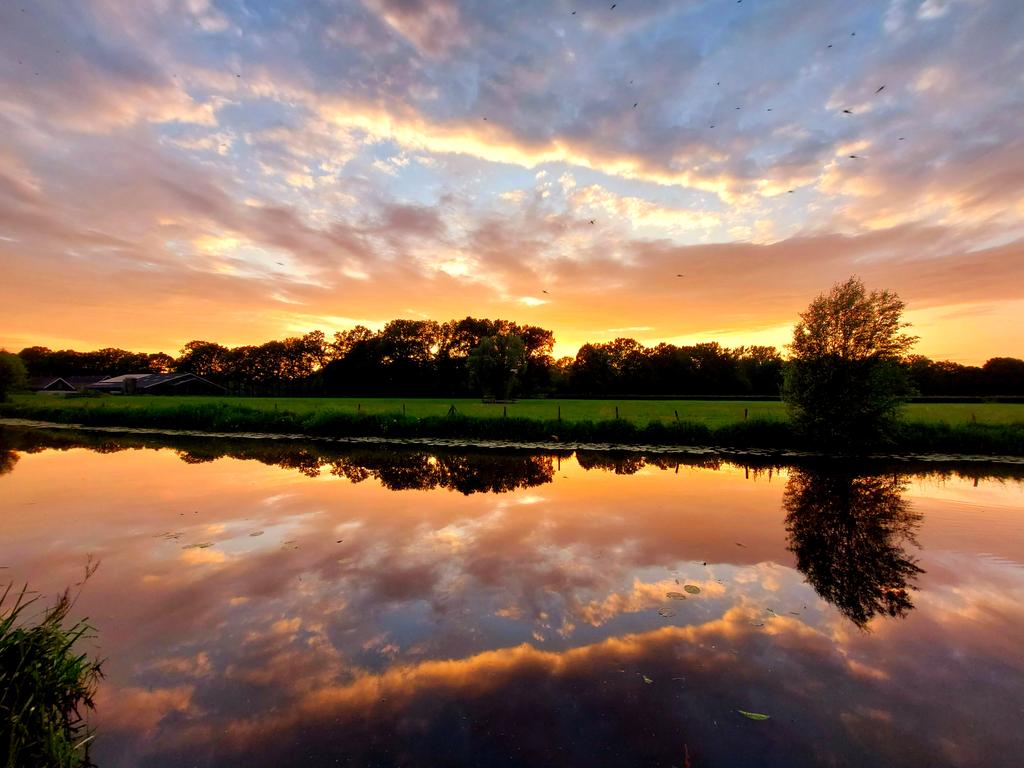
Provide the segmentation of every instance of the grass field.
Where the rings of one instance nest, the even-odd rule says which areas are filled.
[[[474,417],[502,417],[556,420],[561,410],[562,421],[605,421],[619,417],[640,426],[653,422],[671,423],[676,420],[697,423],[714,428],[744,421],[745,410],[747,419],[786,420],[783,403],[768,401],[631,400],[524,400],[506,405],[482,403],[479,399],[321,398],[258,398],[191,396],[108,396],[81,398],[65,398],[58,395],[15,395],[12,402],[30,407],[45,404],[77,409],[114,409],[155,411],[191,406],[226,404],[263,411],[303,415],[326,411],[354,414],[402,414],[412,417],[444,416],[453,404],[460,415]],[[970,423],[993,424],[1024,423],[1024,403],[912,403],[905,406],[904,417],[908,422],[957,425]]]

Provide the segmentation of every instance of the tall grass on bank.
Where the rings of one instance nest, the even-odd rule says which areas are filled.
[[[91,636],[92,628],[84,621],[68,622],[74,602],[68,591],[34,618],[30,614],[40,598],[30,597],[26,587],[17,592],[9,584],[0,595],[0,763],[6,768],[44,767],[49,768],[81,768],[94,765],[89,758],[89,744],[94,737],[85,720],[86,713],[94,707],[93,698],[102,672],[99,662],[76,650],[81,641]]]
[[[716,426],[686,421],[654,421],[644,424],[622,419],[572,421],[514,417],[501,418],[453,415],[416,417],[393,413],[354,413],[325,408],[312,411],[266,410],[226,401],[201,403],[154,401],[151,408],[110,406],[82,409],[55,399],[0,405],[0,417],[28,418],[68,424],[190,430],[213,432],[256,432],[331,437],[409,437],[546,442],[608,442],[632,445],[699,445],[731,448],[814,449],[789,422],[771,419],[753,419]],[[894,432],[869,450],[877,452],[933,452],[1024,455],[1024,423],[994,424],[972,423],[961,424],[902,422]],[[843,445],[831,449],[843,453]]]

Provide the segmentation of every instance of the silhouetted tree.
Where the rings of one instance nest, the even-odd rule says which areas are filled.
[[[212,380],[219,380],[226,371],[226,365],[228,361],[228,349],[219,344],[213,342],[194,340],[184,345],[181,354],[176,363],[176,370],[183,372],[189,372],[201,377],[208,378]]]
[[[573,390],[581,394],[596,395],[609,393],[615,374],[610,355],[603,345],[593,344],[585,344],[579,350],[573,362],[571,372],[571,385]]]
[[[26,368],[21,358],[17,355],[0,350],[0,402],[6,401],[9,392],[27,387],[27,375]]]
[[[472,381],[476,383],[484,397],[491,397],[506,400],[510,398],[526,368],[527,362],[526,348],[521,337],[515,334],[505,333],[483,338],[477,347],[471,351],[468,361],[468,365]]]
[[[996,357],[988,360],[982,367],[984,385],[988,394],[999,395],[1018,394],[1024,392],[1024,360],[1007,357]]]
[[[884,435],[911,389],[900,360],[917,339],[901,332],[910,324],[902,322],[903,302],[890,291],[867,292],[859,278],[853,277],[843,283],[834,285],[829,294],[818,296],[800,318],[794,329],[790,360],[783,394],[795,423],[806,434],[818,443],[831,448],[846,448],[867,443]]]
[[[902,495],[906,482],[894,476],[855,476],[851,474],[817,472],[796,468],[791,471],[783,498],[789,549],[796,555],[798,568],[821,597],[834,605],[859,627],[865,628],[874,615],[903,616],[914,607],[909,594],[914,589],[913,580],[923,572],[906,550],[907,545],[918,546],[914,534],[923,516],[912,511]]]
[[[778,394],[781,390],[783,379],[783,358],[774,346],[756,346],[740,347],[735,351],[738,370],[738,377],[744,392],[761,395]]]

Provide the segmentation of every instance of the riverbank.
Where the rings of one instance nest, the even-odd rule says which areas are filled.
[[[507,403],[484,403],[478,398],[254,397],[194,396],[158,396],[128,397],[108,395],[89,396],[40,394],[12,396],[13,404],[30,408],[58,405],[63,409],[89,410],[114,408],[135,411],[153,411],[207,405],[233,405],[267,413],[288,412],[302,415],[326,412],[360,415],[400,415],[419,418],[446,416],[453,405],[457,415],[488,419],[521,418],[536,420],[601,422],[621,419],[642,427],[651,422],[689,422],[715,427],[751,420],[785,421],[787,417],[783,402],[769,399],[525,399]],[[983,402],[911,402],[903,408],[903,417],[907,422],[962,424],[970,423],[1007,424],[1024,421],[1024,403],[987,401]]]
[[[643,422],[624,418],[593,420],[464,415],[456,402],[452,414],[419,416],[407,413],[362,411],[361,402],[356,413],[331,407],[328,401],[317,408],[308,407],[308,400],[295,404],[283,399],[255,407],[248,401],[208,398],[135,397],[59,398],[28,396],[0,406],[0,418],[30,419],[71,425],[131,427],[229,433],[260,433],[324,437],[436,438],[443,439],[492,440],[555,443],[611,443],[628,446],[706,446],[738,449],[813,450],[784,418],[753,417],[748,413],[748,419],[705,423],[687,419]],[[869,447],[871,452],[946,453],[1024,456],[1024,421],[1008,423],[917,421],[905,419],[887,442]],[[620,401],[621,414],[638,401]],[[994,404],[1005,411],[1019,406]],[[933,408],[949,408],[953,405],[927,406]]]

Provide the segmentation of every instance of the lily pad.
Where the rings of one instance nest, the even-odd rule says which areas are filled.
[[[666,597],[673,600],[686,600],[687,596],[682,593],[674,591],[666,592]]]
[[[658,614],[662,616],[667,618],[672,617],[676,615],[675,609],[668,607],[663,607],[658,609]]]
[[[740,714],[749,719],[757,721],[761,721],[765,720],[770,719],[769,715],[741,710],[735,710]]]
[[[688,584],[683,587],[686,592],[690,594],[700,594],[701,590],[700,588],[694,585]]]

